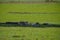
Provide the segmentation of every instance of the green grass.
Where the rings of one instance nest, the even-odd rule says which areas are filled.
[[[35,39],[42,40],[60,40],[60,28],[38,28],[26,27],[0,27],[0,40],[22,40],[20,39],[29,40],[37,40]],[[12,37],[14,36],[17,35],[21,37]],[[24,37],[23,38],[23,36],[24,36]]]
[[[8,21],[9,22],[9,21],[18,21],[19,22],[19,21],[40,22],[40,23],[49,22],[49,23],[57,23],[57,24],[60,24],[60,4],[57,3],[49,3],[48,5],[47,3],[44,4],[44,3],[43,4],[0,4],[0,22],[5,22]],[[27,27],[25,28],[25,27],[10,27],[8,28],[8,27],[0,27],[0,40],[21,40],[22,38],[26,40],[36,40],[36,38],[40,40],[60,40],[60,28],[32,28],[32,27]],[[13,14],[13,13],[10,14],[10,13],[7,12],[42,12],[42,13],[47,13],[47,14]],[[18,37],[15,38],[11,36],[18,35],[18,36],[21,36],[17,38]],[[25,37],[22,37],[23,35],[25,35]],[[55,13],[55,14],[52,14],[52,13]],[[51,14],[50,13],[51,13]]]
[[[13,21],[23,21],[36,22],[41,22],[41,23],[45,22],[56,23],[60,23],[60,7],[59,3],[44,3],[46,4],[42,3],[44,4],[40,3],[42,4],[0,4],[0,10],[1,8],[0,13],[0,22]],[[8,12],[36,12],[49,13],[56,13],[54,14],[11,14],[13,13],[9,14]]]
[[[23,12],[60,12],[60,4],[59,6],[60,3],[44,3],[46,4],[42,3],[40,4],[0,4],[0,7],[1,11],[0,12],[4,11],[5,13],[10,11],[14,11]]]
[[[34,22],[38,22],[43,23],[43,22],[56,23],[60,23],[60,14],[2,14],[0,18],[0,22],[13,21],[19,21],[17,22],[21,21],[25,21]]]

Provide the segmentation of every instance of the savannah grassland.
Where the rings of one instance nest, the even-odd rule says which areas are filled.
[[[60,24],[60,3],[41,3],[39,4],[0,4],[0,22],[4,22],[15,21],[19,21],[17,22],[22,21],[28,21],[34,23],[34,22],[38,22],[42,23],[47,22],[51,23]],[[0,27],[0,40],[60,40],[60,28],[53,28],[55,27],[49,28],[40,28],[26,27]],[[11,12],[32,12],[33,14],[18,14],[8,13]],[[38,13],[37,12],[43,13],[41,14],[34,14],[34,12]],[[20,37],[12,37],[16,35]],[[48,13],[46,14],[42,14],[44,13]]]

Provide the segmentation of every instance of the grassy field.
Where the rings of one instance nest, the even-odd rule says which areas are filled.
[[[60,28],[38,28],[26,27],[0,27],[0,40],[60,40]],[[12,37],[14,36],[18,35],[17,36],[19,37]]]
[[[46,4],[42,3],[40,4],[0,4],[0,10],[1,8],[0,13],[0,22],[13,21],[23,21],[36,22],[41,22],[41,23],[45,22],[56,23],[60,23],[60,17],[59,19],[60,15],[60,7],[59,3],[44,3]],[[35,13],[39,12],[42,13],[46,13],[48,14],[19,14],[15,13],[17,14],[9,13],[7,12],[37,12]],[[49,14],[47,13],[51,13],[51,14]],[[52,14],[52,13],[56,13],[54,14]]]
[[[60,24],[60,4],[58,3],[44,3],[46,4],[42,3],[44,4],[40,3],[42,4],[0,4],[0,22],[13,21],[19,21],[17,22],[22,21],[36,22],[45,23],[43,22],[55,23]],[[6,27],[0,27],[0,40],[60,40],[60,28],[39,28],[25,27],[27,28],[21,27],[8,27],[10,28]],[[18,14],[8,13],[11,12],[33,12],[33,14]],[[34,14],[34,12],[37,12],[35,13],[40,12],[40,14]],[[16,35],[20,37],[12,37]],[[43,13],[48,13],[46,14]],[[41,13],[42,13],[42,14],[41,15]]]
[[[14,11],[23,12],[59,12],[60,11],[59,7],[60,9],[60,3],[45,3],[35,4],[31,4],[27,3],[29,4],[0,4],[1,13],[3,10],[5,13],[10,11]]]
[[[60,13],[58,14],[2,14],[0,18],[0,22],[4,22],[8,21],[6,22],[13,21],[19,21],[17,22],[21,21],[25,21],[34,22],[38,22],[42,23],[46,22],[51,23],[55,23],[60,24]]]

